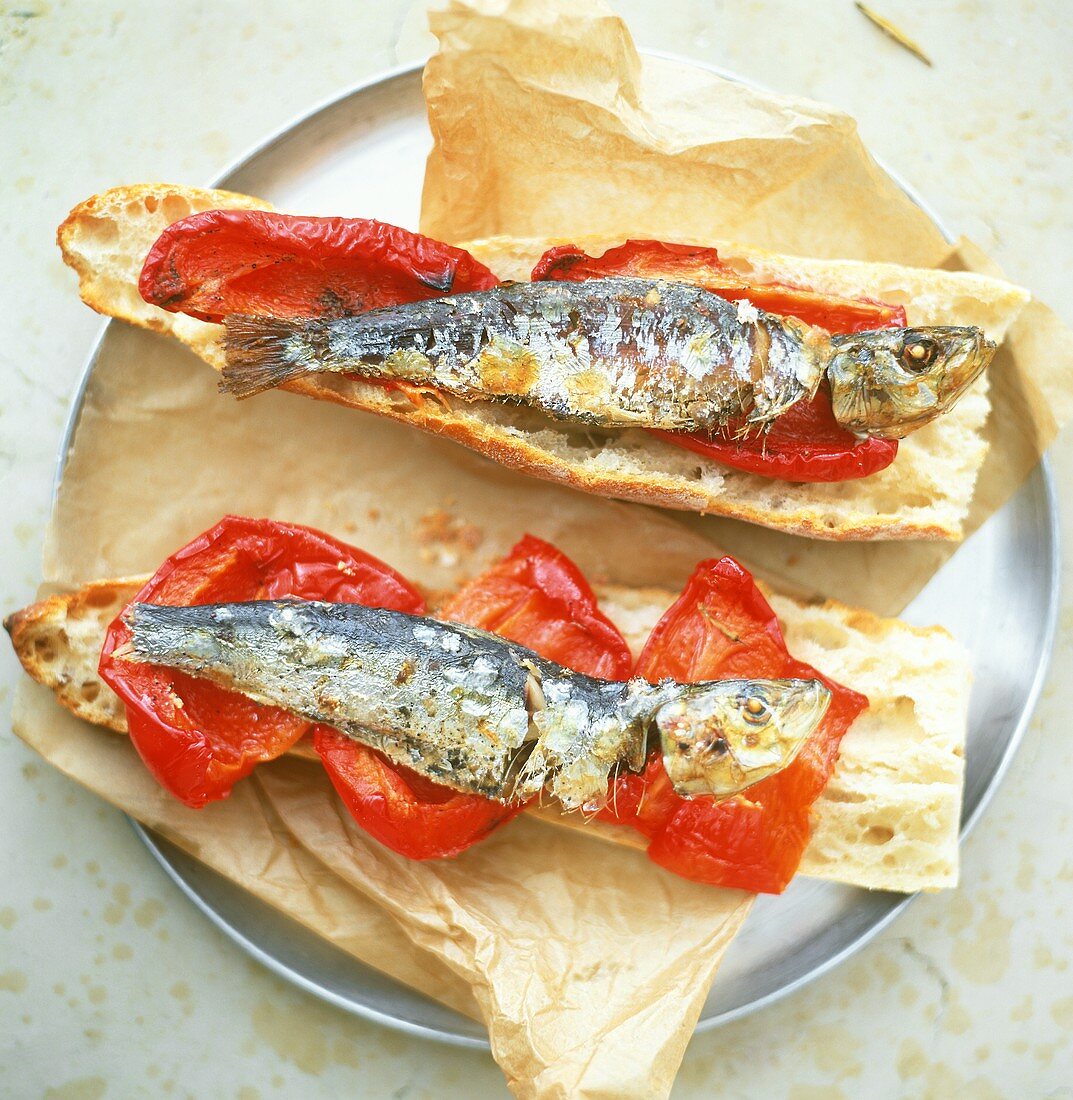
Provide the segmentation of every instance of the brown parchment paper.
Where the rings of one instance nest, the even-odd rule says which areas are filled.
[[[691,884],[653,867],[639,867],[633,852],[582,837],[580,846],[560,831],[521,818],[455,860],[419,865],[370,842],[346,811],[328,796],[329,784],[322,771],[314,784],[307,764],[279,762],[262,781],[281,817],[301,843],[349,883],[382,904],[406,928],[417,944],[452,968],[470,986],[487,1022],[494,1055],[519,1097],[605,1097],[658,1096],[668,1092],[720,958],[752,905],[752,895]]]
[[[486,4],[454,0],[429,18],[441,48],[426,66],[424,84],[434,142],[426,172],[420,228],[432,236],[456,242],[504,234],[564,238],[592,234],[706,241],[718,238],[807,257],[857,259],[1002,274],[968,241],[951,250],[930,219],[873,160],[863,146],[851,117],[809,100],[763,93],[683,63],[638,55],[627,28],[601,0],[519,0]],[[1046,306],[1033,301],[1016,324],[990,370],[993,409],[986,432],[991,449],[964,529],[970,534],[1017,489],[1073,410],[1073,338]],[[890,615],[899,613],[957,547],[946,543],[820,543],[725,519],[680,514],[678,521],[748,561],[777,585],[798,594],[828,595]]]

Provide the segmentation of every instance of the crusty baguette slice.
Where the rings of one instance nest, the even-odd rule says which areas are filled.
[[[686,510],[729,516],[807,536],[832,539],[959,538],[986,447],[980,433],[989,409],[984,379],[953,410],[903,442],[894,465],[869,479],[826,485],[794,485],[735,471],[636,430],[602,432],[553,421],[533,411],[487,402],[466,402],[453,398],[416,404],[397,391],[327,375],[295,381],[287,389],[388,417],[449,438],[518,470],[596,494]],[[268,208],[268,204],[246,196],[161,184],[147,184],[110,190],[77,206],[57,231],[65,261],[79,273],[81,295],[96,311],[177,337],[217,370],[223,366],[222,327],[158,309],[141,300],[136,285],[144,257],[160,232],[176,219],[207,208]],[[999,340],[1027,300],[1027,293],[1002,281],[976,275],[844,261],[810,261],[721,244],[722,257],[745,272],[804,283],[822,291],[874,297],[905,304],[910,323],[977,324]],[[526,278],[534,260],[552,241],[497,238],[466,245],[501,277]],[[613,241],[603,238],[575,242],[598,252]]]
[[[72,592],[51,596],[10,615],[3,621],[19,660],[32,679],[54,690],[59,702],[78,717],[117,732],[128,732],[123,704],[99,676],[97,667],[106,629],[148,579],[148,575],[91,582]]]
[[[867,694],[871,705],[846,735],[835,774],[815,808],[812,840],[801,869],[804,874],[865,887],[909,892],[955,885],[958,871],[958,834],[969,685],[967,659],[962,647],[940,628],[921,629],[832,603],[816,607],[771,595],[792,652],[837,679]],[[106,626],[145,581],[145,577],[92,583],[72,593],[50,597],[11,616],[6,623],[20,661],[33,678],[53,689],[60,703],[85,720],[123,733],[127,728],[122,704],[97,675],[97,662]],[[606,587],[598,589],[602,605],[636,653],[673,596],[666,591]],[[582,822],[579,816],[536,811],[555,824],[578,827],[617,843],[644,846],[633,830]],[[310,746],[300,743],[293,751],[313,757]]]

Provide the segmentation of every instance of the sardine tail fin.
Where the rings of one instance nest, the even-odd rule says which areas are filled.
[[[250,397],[313,372],[316,368],[308,321],[280,319],[266,316],[232,314],[224,318],[226,361],[219,386],[220,390],[241,399]]]

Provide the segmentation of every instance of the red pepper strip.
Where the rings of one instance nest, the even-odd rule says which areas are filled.
[[[731,425],[725,437],[703,433],[652,431],[659,438],[737,469],[790,482],[838,482],[866,477],[888,467],[898,454],[898,441],[872,437],[860,439],[840,427],[834,417],[829,390],[824,384],[810,401],[799,401],[776,419],[766,433],[752,432],[737,439],[733,438],[736,427]]]
[[[750,282],[718,257],[717,249],[689,245],[671,244],[653,240],[630,240],[593,258],[575,245],[557,246],[545,252],[534,268],[531,276],[533,280],[577,281],[611,275],[670,280],[696,284],[726,299],[735,300],[746,299],[761,309],[775,314],[792,316],[807,324],[819,326],[833,333],[851,333],[887,327],[906,327],[904,307],[866,298],[851,298],[823,293],[783,282]]]
[[[506,806],[482,796],[460,792],[431,781],[408,768],[387,760],[383,755],[326,726],[316,726],[313,743],[336,790],[352,816],[365,831],[394,852],[415,860],[450,857],[474,845],[520,812],[523,806]]]
[[[121,615],[109,626],[100,660],[100,675],[124,701],[133,744],[159,783],[192,808],[226,797],[234,784],[257,765],[285,753],[310,727],[308,722],[279,708],[264,706],[179,671],[115,658],[115,651],[130,641],[130,632]],[[133,602],[184,605],[296,596],[366,604],[415,613],[424,611],[423,597],[396,572],[376,559],[310,528],[230,515],[167,559],[135,597]]]
[[[481,628],[519,643],[560,664],[593,677],[622,681],[630,676],[632,658],[628,645],[617,628],[600,612],[595,595],[576,565],[553,545],[528,534],[512,548],[510,555],[472,580],[439,609],[438,616]]]
[[[297,216],[257,210],[213,210],[186,217],[166,228],[147,255],[138,284],[141,295],[149,303],[207,321],[220,323],[228,313],[258,313],[281,317],[339,317],[372,309],[467,291],[491,289],[500,282],[491,271],[464,250],[395,226],[368,219]]]
[[[648,241],[630,241],[593,259],[573,245],[555,247],[544,254],[532,272],[532,279],[575,280],[614,275],[669,279],[694,283],[730,300],[746,299],[766,311],[794,317],[837,334],[906,325],[905,308],[869,299],[843,298],[781,283],[750,284],[719,258],[716,249]],[[775,421],[766,433],[754,431],[736,438],[743,424],[730,424],[724,434],[653,431],[661,439],[740,470],[793,482],[834,482],[866,477],[889,466],[897,455],[898,441],[870,438],[862,440],[841,428],[833,416],[829,392],[823,387],[810,402],[799,402]]]
[[[650,757],[644,774],[621,773],[613,785],[602,819],[632,826],[649,838],[648,856],[659,865],[695,881],[759,892],[780,893],[794,875],[809,840],[809,809],[825,787],[834,766],[841,737],[868,704],[866,697],[841,685],[789,655],[777,619],[748,572],[730,557],[700,563],[680,597],[655,627],[639,659],[637,673],[653,681],[667,676],[683,682],[733,677],[818,678],[832,691],[832,700],[824,720],[791,765],[734,798],[718,802],[710,798],[684,799],[674,793],[657,752]]]

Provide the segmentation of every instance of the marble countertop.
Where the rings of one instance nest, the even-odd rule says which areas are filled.
[[[200,182],[288,118],[348,84],[429,52],[422,4],[222,0],[214,5],[21,0],[0,6],[0,256],[0,498],[3,502],[0,608],[24,605],[36,586],[55,463],[68,403],[99,321],[80,304],[53,243],[55,227],[75,201],[117,183],[153,179]],[[0,1094],[76,1098],[208,1095],[253,1100],[275,1096],[490,1097],[507,1095],[502,1077],[488,1056],[407,1037],[337,1011],[278,979],[242,954],[188,904],[152,861],[120,815],[37,760],[11,733],[5,719],[0,731],[0,825]],[[1073,439],[1067,434],[1051,451],[1064,512],[1064,593],[1058,644],[1041,703],[1008,778],[963,851],[963,885],[957,891],[922,897],[870,946],[832,973],[761,1014],[694,1038],[674,1095],[836,1100],[840,1097],[1073,1097],[1073,749],[1067,731],[1073,700],[1073,507]],[[858,117],[865,143],[926,197],[949,227],[971,237],[1073,325],[1073,222],[1067,188],[1073,176],[1073,12],[1058,0],[1018,4],[876,0],[934,59],[929,69],[879,34],[846,0],[801,3],[619,0],[639,44],[713,62],[773,88],[829,101]],[[7,651],[0,659],[0,704],[6,712],[20,669]]]

